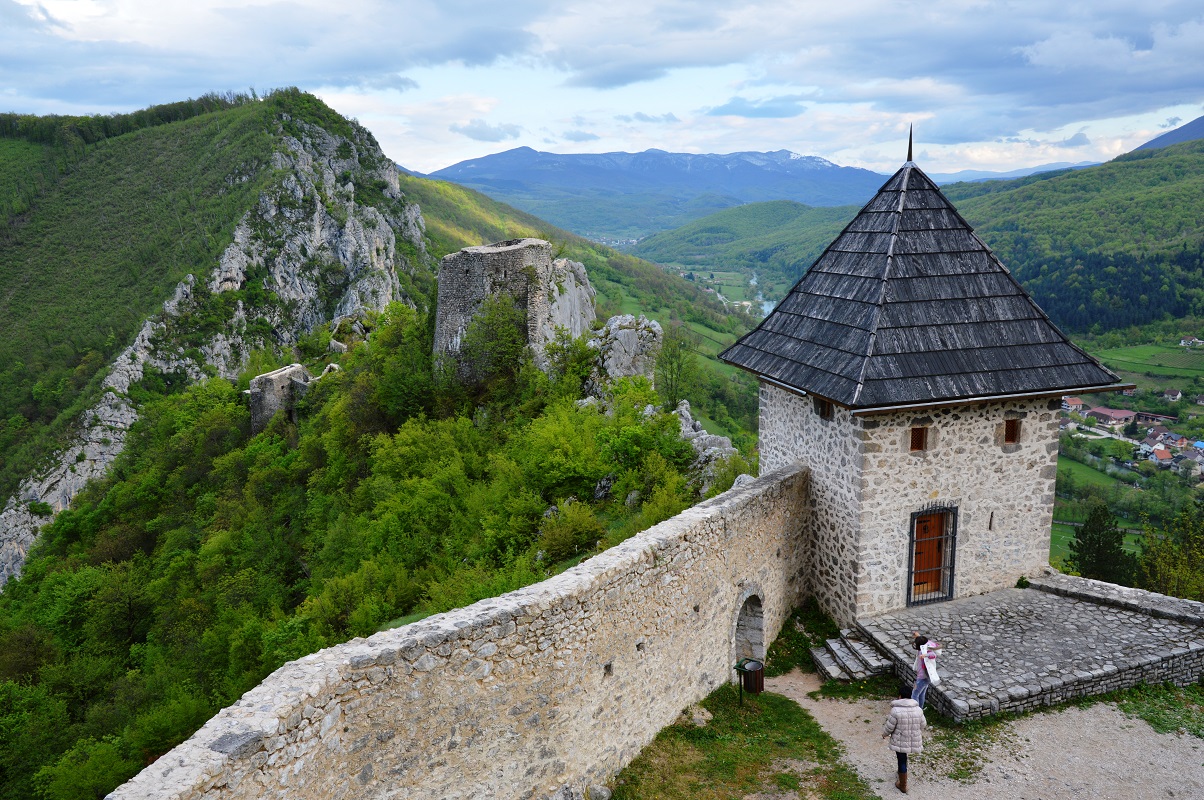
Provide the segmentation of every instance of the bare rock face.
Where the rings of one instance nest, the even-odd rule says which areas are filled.
[[[527,340],[532,349],[536,363],[542,370],[547,368],[545,346],[555,338],[557,328],[562,328],[575,337],[587,332],[595,319],[594,300],[596,293],[590,284],[583,265],[564,259],[553,260],[551,244],[541,239],[527,238],[465,248],[444,258],[440,264],[434,351],[436,356],[459,356],[468,327],[486,299],[492,296],[508,295],[525,311],[527,319]],[[471,365],[460,364],[461,373],[471,373]]]
[[[143,379],[147,367],[196,381],[211,373],[233,380],[244,368],[251,351],[262,346],[291,346],[299,336],[324,323],[381,310],[391,301],[410,302],[401,290],[397,269],[413,274],[420,265],[409,263],[395,248],[400,235],[424,258],[423,221],[417,205],[403,202],[395,169],[366,131],[352,122],[353,140],[296,121],[297,136],[283,136],[283,147],[274,154],[271,167],[282,174],[238,224],[232,241],[200,286],[192,274],[180,283],[159,314],[146,321],[135,340],[111,365],[100,401],[82,415],[76,439],[38,474],[26,479],[0,512],[0,587],[20,570],[41,525],[50,522],[92,478],[103,476],[123,448],[127,431],[137,419],[137,411],[128,397],[129,388]],[[260,281],[267,299],[261,306],[247,307],[239,300],[231,317],[217,330],[209,331],[199,348],[189,351],[173,336],[173,318],[197,309],[207,294],[241,290],[252,280]],[[381,209],[355,202],[355,185],[353,181],[371,182],[389,201]]]
[[[696,471],[701,479],[702,491],[705,493],[713,481],[718,463],[738,452],[728,437],[709,434],[699,421],[693,419],[689,402],[683,399],[678,405],[676,412],[680,423],[681,437],[690,442],[696,454],[692,469]]]
[[[663,338],[663,332],[659,323],[654,320],[650,321],[643,316],[619,315],[609,319],[603,328],[592,337],[588,344],[598,352],[594,385],[596,389],[604,380],[613,380],[624,377],[645,376],[651,381],[654,377],[655,360]]]

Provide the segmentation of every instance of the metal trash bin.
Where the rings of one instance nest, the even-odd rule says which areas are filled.
[[[736,671],[740,673],[741,687],[742,691],[754,695],[764,692],[764,666],[762,661],[746,658],[740,660],[735,666]]]

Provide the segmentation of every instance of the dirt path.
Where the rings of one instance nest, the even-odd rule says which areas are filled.
[[[937,747],[911,760],[909,794],[942,800],[1166,800],[1170,798],[1204,798],[1204,741],[1189,735],[1156,734],[1145,721],[1125,716],[1113,703],[1099,703],[1086,708],[1071,707],[1055,712],[1032,714],[1008,724],[983,744],[979,762],[984,766],[971,783],[945,777],[953,765],[953,756]],[[894,787],[895,757],[880,738],[882,724],[890,709],[887,701],[812,700],[807,694],[821,686],[818,676],[797,671],[766,681],[766,689],[794,699],[846,748],[845,758],[882,798],[903,797]]]

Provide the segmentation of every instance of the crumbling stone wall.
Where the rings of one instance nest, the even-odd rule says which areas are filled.
[[[807,518],[807,472],[792,465],[704,502],[545,582],[461,609],[316,653],[285,666],[110,796],[114,800],[224,798],[428,798],[432,800],[533,798],[602,783],[627,763],[685,708],[734,676],[738,613],[752,597],[761,600],[762,642],[771,640],[806,590],[807,552],[800,545]]]
[[[436,356],[459,354],[468,326],[487,298],[504,294],[512,296],[527,315],[527,339],[541,368],[545,366],[544,346],[554,338],[556,327],[564,327],[574,338],[588,331],[595,318],[594,299],[596,293],[590,285],[583,264],[562,259],[553,260],[551,244],[541,239],[526,238],[467,248],[443,258],[439,271],[434,351]]]

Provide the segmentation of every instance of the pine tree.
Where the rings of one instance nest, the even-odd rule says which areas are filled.
[[[1105,502],[1097,498],[1089,500],[1086,520],[1076,533],[1070,544],[1070,553],[1067,563],[1082,576],[1123,585],[1131,585],[1136,565],[1135,556],[1123,550],[1124,534],[1117,526],[1117,521]]]

